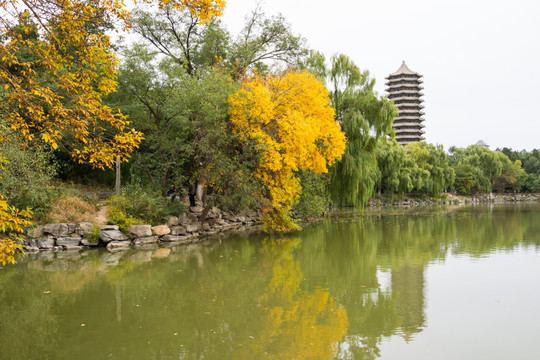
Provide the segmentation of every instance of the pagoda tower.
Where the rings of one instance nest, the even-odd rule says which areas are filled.
[[[393,126],[395,130],[396,138],[397,142],[401,145],[405,145],[409,143],[424,140],[423,134],[425,133],[423,129],[426,126],[421,123],[424,121],[422,108],[424,108],[421,89],[423,89],[421,75],[410,70],[403,61],[401,67],[395,72],[386,77],[387,85],[388,98],[394,101],[394,105],[398,108],[399,114],[394,120]]]

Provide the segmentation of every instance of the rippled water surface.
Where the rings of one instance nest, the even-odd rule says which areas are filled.
[[[256,233],[240,233],[187,246],[152,248],[115,252],[101,251],[42,253],[30,256],[19,264],[0,268],[0,359],[382,359],[540,359],[540,204],[412,210],[365,216],[343,214],[285,237],[269,237]]]

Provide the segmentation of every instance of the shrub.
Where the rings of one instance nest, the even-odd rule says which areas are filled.
[[[94,244],[96,244],[98,243],[101,231],[101,230],[100,226],[96,225],[93,225],[91,233],[87,234],[86,237],[87,240]]]
[[[109,203],[110,208],[108,212],[108,216],[111,222],[119,226],[124,226],[129,223],[142,222],[157,224],[166,221],[169,215],[177,215],[186,210],[183,204],[179,201],[172,201],[168,198],[164,197],[158,192],[153,192],[136,185],[131,185],[126,187],[121,195],[116,195],[110,198]]]
[[[108,224],[117,225],[121,231],[125,231],[132,225],[143,224],[143,221],[130,216],[126,215],[125,211],[117,207],[111,207],[107,213],[108,219]]]

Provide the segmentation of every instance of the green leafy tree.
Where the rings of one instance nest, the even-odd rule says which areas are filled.
[[[450,159],[452,166],[463,164],[471,165],[474,170],[474,176],[476,180],[476,190],[484,192],[491,192],[493,178],[501,174],[503,167],[501,159],[495,152],[483,147],[475,145],[472,145],[466,148],[462,148],[450,147]]]
[[[182,74],[182,69],[168,61],[157,61],[157,54],[143,45],[137,44],[125,51],[125,59],[120,68],[118,92],[109,98],[110,102],[121,108],[130,118],[136,128],[144,132],[145,138],[139,150],[134,154],[131,169],[136,178],[142,179],[153,188],[160,191],[165,195],[170,182],[181,184],[184,179],[184,169],[193,150],[186,140],[188,136],[188,121],[184,104],[178,104],[178,92],[189,78]]]
[[[466,195],[470,195],[478,189],[476,187],[477,183],[475,174],[475,170],[472,165],[468,164],[459,164],[454,167],[455,175],[454,188],[458,193]]]
[[[154,50],[164,55],[185,69],[187,75],[195,75],[217,64],[221,59],[226,57],[229,51],[230,36],[217,18],[209,22],[202,22],[198,16],[186,10],[180,11],[169,5],[155,11],[144,8],[139,8],[134,11],[132,16],[133,30]]]
[[[511,161],[508,156],[501,152],[496,152],[499,157],[502,164],[502,170],[500,175],[496,175],[493,180],[493,190],[500,192],[503,192],[511,190],[515,192],[520,190],[523,185],[526,178],[526,171],[522,168],[520,160]]]
[[[295,67],[302,62],[308,53],[305,39],[298,35],[293,34],[289,24],[287,24],[284,17],[280,14],[268,18],[264,13],[258,5],[248,18],[241,32],[231,45],[231,50],[228,57],[229,63],[232,68],[235,77],[241,77],[249,70],[255,70],[259,73],[265,74],[274,65],[284,65],[290,67]]]

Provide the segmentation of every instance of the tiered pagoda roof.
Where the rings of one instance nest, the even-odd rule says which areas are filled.
[[[395,106],[399,109],[399,114],[394,120],[393,126],[395,130],[397,143],[404,145],[409,143],[424,140],[423,134],[425,133],[423,129],[425,126],[421,123],[424,121],[423,114],[424,116],[422,101],[423,102],[421,89],[423,89],[421,75],[409,69],[403,60],[401,67],[395,72],[386,77],[387,90],[389,99],[393,100]]]

